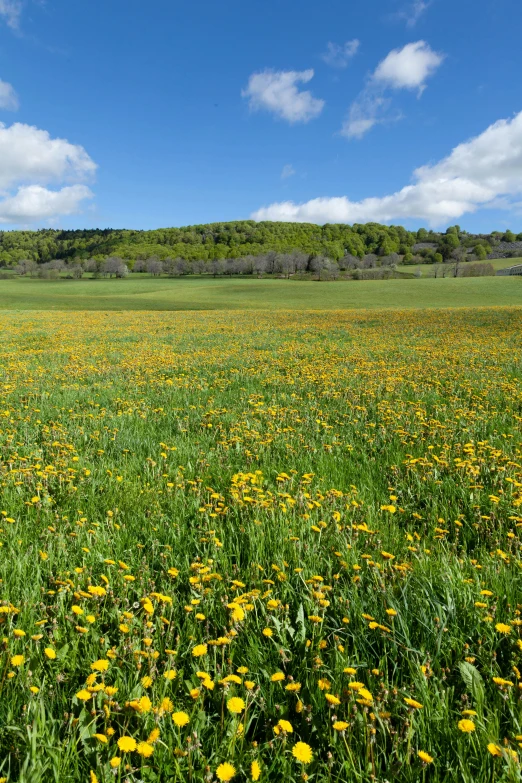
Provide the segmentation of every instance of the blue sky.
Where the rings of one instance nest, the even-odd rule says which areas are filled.
[[[394,222],[412,227],[458,223],[472,232],[509,227],[522,232],[522,49],[519,38],[522,27],[521,0],[325,0],[319,5],[308,0],[187,1],[148,0],[0,0],[0,222],[4,228],[49,226],[146,228],[251,218],[310,220],[314,222]]]

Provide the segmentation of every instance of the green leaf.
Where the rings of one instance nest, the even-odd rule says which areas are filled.
[[[483,679],[477,668],[468,662],[461,662],[459,665],[460,672],[463,679],[474,700],[477,711],[482,712],[485,700],[485,689]]]

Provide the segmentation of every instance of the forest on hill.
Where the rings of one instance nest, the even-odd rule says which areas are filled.
[[[27,261],[43,264],[59,259],[69,262],[92,259],[99,260],[114,256],[129,262],[150,259],[180,259],[190,261],[206,261],[242,258],[270,253],[290,253],[298,251],[311,257],[319,255],[337,261],[347,256],[361,259],[368,254],[386,258],[393,254],[401,256],[401,262],[414,264],[447,260],[459,253],[480,260],[497,257],[516,257],[522,254],[522,233],[517,235],[510,231],[478,235],[469,234],[458,226],[451,226],[443,234],[422,228],[415,232],[399,226],[387,226],[374,223],[348,225],[338,224],[317,225],[304,223],[260,222],[247,220],[144,231],[103,229],[70,230],[42,229],[35,231],[0,231],[0,266],[9,267]]]

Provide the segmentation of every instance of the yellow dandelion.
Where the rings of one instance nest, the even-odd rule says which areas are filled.
[[[85,689],[83,689],[76,693],[76,698],[82,701],[87,701],[95,695]]]
[[[292,749],[292,754],[297,760],[303,764],[308,764],[312,761],[313,755],[312,749],[307,743],[301,742],[297,742]]]
[[[423,709],[423,705],[417,701],[413,699],[405,697],[404,700],[407,705],[413,708],[418,709]]]
[[[117,743],[119,748],[123,752],[131,752],[136,750],[137,744],[135,739],[129,736],[123,736],[118,739]]]
[[[418,757],[426,764],[430,764],[433,762],[434,758],[427,753],[427,752],[421,750],[417,752]]]
[[[227,701],[227,709],[232,713],[236,714],[240,714],[245,708],[245,704],[244,700],[238,697],[233,697]]]
[[[148,744],[153,744],[159,739],[160,735],[160,731],[157,727],[151,731],[147,740]]]
[[[143,741],[137,744],[136,751],[138,754],[144,758],[149,758],[153,754],[154,750],[153,746],[147,742]]]
[[[106,659],[100,659],[91,664],[90,668],[95,671],[99,671],[101,672],[106,671],[109,667],[109,661]]]
[[[325,696],[326,700],[333,706],[336,706],[341,704],[341,703],[340,699],[332,694],[326,693]]]
[[[458,722],[458,727],[461,732],[466,733],[472,733],[476,727],[474,722],[468,719],[463,719]]]
[[[216,771],[216,777],[224,783],[231,780],[235,776],[236,772],[235,768],[231,763],[226,762],[219,765]]]
[[[172,714],[172,719],[176,726],[182,727],[188,724],[190,719],[188,714],[183,711],[179,711],[181,712],[176,712]]]

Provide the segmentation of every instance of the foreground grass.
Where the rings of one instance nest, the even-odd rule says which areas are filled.
[[[0,618],[3,641],[0,662],[0,777],[20,783],[80,781],[334,781],[519,781],[522,734],[521,533],[522,309],[488,309],[467,311],[358,313],[33,313],[0,315],[3,337],[0,355],[0,478],[2,485],[0,536]]]
[[[21,310],[174,310],[267,309],[390,309],[457,307],[509,306],[522,303],[522,278],[516,277],[497,278],[393,280],[383,281],[349,281],[327,282],[264,279],[211,279],[207,278],[159,279],[133,277],[125,280],[71,280],[45,281],[29,279],[0,280],[0,309]]]

